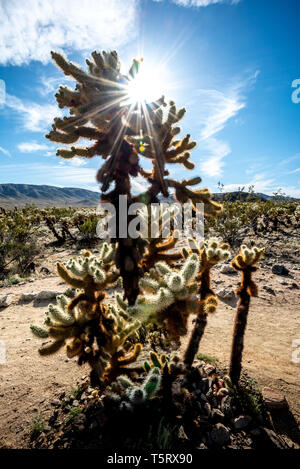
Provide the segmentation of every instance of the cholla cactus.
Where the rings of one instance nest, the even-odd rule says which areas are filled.
[[[77,82],[74,90],[62,85],[56,95],[59,108],[69,108],[70,116],[55,119],[51,130],[46,137],[53,141],[71,146],[59,149],[56,155],[67,159],[76,157],[91,158],[99,154],[105,161],[97,174],[97,179],[101,184],[102,200],[112,203],[115,208],[117,221],[119,213],[119,195],[127,195],[128,206],[133,202],[143,202],[147,204],[158,202],[157,196],[161,193],[167,197],[169,188],[175,189],[176,199],[181,203],[191,200],[195,206],[196,202],[204,204],[206,215],[215,216],[221,212],[221,205],[212,201],[210,192],[206,189],[191,190],[191,186],[199,185],[201,178],[194,178],[181,181],[167,178],[168,172],[165,168],[166,164],[181,164],[187,169],[193,169],[194,165],[190,160],[190,152],[197,144],[190,139],[190,135],[175,140],[181,131],[177,124],[185,115],[185,109],[177,109],[173,101],[169,102],[169,107],[164,120],[163,107],[167,106],[163,96],[154,102],[134,105],[128,102],[128,86],[138,71],[142,60],[134,60],[126,76],[122,73],[117,51],[109,52],[92,52],[92,60],[87,60],[88,71],[84,71],[59,53],[52,52],[52,58],[65,75],[69,76]],[[144,245],[137,239],[123,238],[117,225],[116,234],[117,250],[115,259],[122,278],[126,297],[132,306],[138,294],[138,281],[143,272],[139,265],[142,258]],[[137,196],[131,195],[131,178],[139,175],[146,179],[150,186],[148,190]],[[140,156],[150,159],[154,168],[149,173],[140,166]],[[85,148],[77,146],[77,141],[82,138],[90,140],[92,144]],[[159,246],[160,253],[169,249],[168,243],[163,247]],[[113,183],[115,188],[107,192]]]
[[[46,316],[43,327],[39,326],[31,326],[32,333],[41,338],[54,338],[53,342],[39,349],[40,354],[47,355],[54,353],[65,344],[68,357],[78,356],[78,364],[88,362],[92,368],[91,379],[93,383],[99,384],[100,380],[112,380],[119,374],[124,372],[124,367],[136,360],[141,350],[141,345],[137,343],[131,351],[126,352],[127,342],[128,337],[134,334],[140,326],[140,322],[131,320],[126,312],[126,303],[119,297],[117,298],[119,307],[107,306],[102,304],[105,295],[103,289],[116,281],[117,274],[112,267],[113,249],[108,245],[104,243],[98,258],[87,251],[83,251],[81,256],[75,259],[71,259],[65,266],[58,264],[58,273],[68,284],[74,288],[82,290],[72,299],[64,295],[58,295],[57,300],[57,305],[50,304]]]
[[[236,270],[242,272],[241,286],[235,293],[240,297],[236,314],[231,353],[230,366],[230,377],[233,383],[237,384],[240,377],[242,365],[242,355],[244,343],[244,336],[246,328],[250,302],[250,297],[253,296],[253,297],[257,296],[258,292],[256,284],[252,281],[252,275],[257,269],[256,265],[263,256],[264,250],[255,246],[247,247],[246,245],[242,245],[240,251],[233,260],[232,265]]]
[[[116,407],[122,411],[132,411],[137,407],[144,405],[159,392],[162,378],[161,371],[159,368],[151,368],[144,379],[141,385],[136,385],[125,375],[121,375],[112,383],[103,396],[103,400],[114,407]]]
[[[81,290],[71,301],[68,305],[69,313],[79,303],[81,303],[81,309],[85,309],[88,315],[92,315],[97,311],[98,305],[105,297],[103,291],[107,286],[115,283],[118,278],[118,274],[117,270],[113,268],[113,264],[114,248],[106,243],[103,243],[100,252],[99,257],[94,256],[91,252],[86,250],[82,251],[82,256],[70,260],[64,265],[60,263],[57,264],[57,270],[60,277],[72,287]]]
[[[161,204],[161,206],[153,205],[146,206],[138,212],[141,219],[142,226],[144,226],[148,235],[146,241],[147,242],[144,254],[141,260],[141,265],[143,272],[147,272],[159,261],[165,261],[167,264],[172,265],[174,261],[178,260],[182,258],[182,252],[174,252],[170,253],[169,251],[175,247],[179,239],[179,231],[174,229],[174,220],[176,217],[178,212],[182,207],[177,204]],[[172,233],[168,239],[165,235],[170,233]]]
[[[195,279],[199,271],[199,259],[196,254],[192,254],[185,261],[181,269],[173,269],[164,262],[158,262],[153,269],[140,280],[139,285],[143,293],[139,295],[135,304],[134,308],[138,311],[137,316],[144,321],[153,321],[159,324],[166,323],[166,327],[171,336],[178,340],[180,335],[186,334],[187,319],[189,314],[198,312],[199,301],[196,294],[197,290],[197,283],[195,283]]]
[[[200,270],[197,276],[198,286],[199,284],[198,292],[200,296],[200,303],[198,315],[185,354],[184,362],[189,366],[191,366],[194,360],[196,354],[207,323],[207,315],[216,311],[218,303],[216,295],[211,288],[210,279],[211,271],[212,267],[218,263],[228,259],[230,256],[229,245],[215,238],[210,238],[203,242],[201,241],[197,243],[193,238],[189,240],[190,250],[183,249],[183,255],[186,257],[193,253],[199,257],[200,261]]]
[[[147,372],[154,368],[164,369],[165,365],[168,369],[169,374],[176,376],[184,371],[185,367],[183,362],[181,361],[179,356],[175,353],[169,357],[163,353],[160,357],[155,352],[151,351],[150,354],[150,363],[147,361],[144,362],[144,367]]]

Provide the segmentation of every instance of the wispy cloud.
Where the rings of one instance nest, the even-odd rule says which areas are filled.
[[[17,97],[12,95],[7,94],[6,97],[5,106],[6,106],[16,112],[20,117],[23,128],[30,131],[36,132],[45,131],[53,121],[54,117],[62,116],[62,112],[59,110],[55,104],[39,104],[34,102],[28,101],[24,101]]]
[[[249,90],[250,86],[254,84],[260,72],[256,71],[245,79],[237,81],[235,84],[222,91],[214,89],[201,89],[196,91],[197,99],[197,105],[201,113],[199,121],[201,126],[199,148],[205,152],[206,156],[204,160],[200,162],[200,168],[204,174],[211,176],[221,176],[224,163],[224,159],[231,151],[230,145],[216,136],[219,132],[223,130],[229,120],[236,116],[246,105],[245,90]]]
[[[296,169],[290,171],[289,170],[287,174],[294,174],[300,172],[300,168],[296,168]]]
[[[188,7],[204,7],[216,4],[230,4],[232,5],[237,4],[242,0],[172,0],[174,4],[175,3],[181,6]]]
[[[296,161],[300,161],[300,153],[298,153],[290,157],[282,159],[283,160],[278,163],[278,166],[284,166],[291,163],[292,162]]]
[[[6,155],[9,156],[10,156],[10,152],[4,148],[2,147],[0,147],[0,152],[1,152]]]
[[[59,48],[66,49],[72,48],[79,51],[85,51],[95,48],[117,47],[126,43],[136,35],[135,21],[137,10],[137,0],[45,0],[41,1],[31,0],[24,2],[18,0],[0,1],[0,16],[1,20],[0,35],[0,63],[20,65],[36,59],[46,64],[50,59],[50,50]]]
[[[50,150],[48,146],[44,144],[40,144],[36,142],[32,141],[33,142],[24,142],[17,145],[18,150],[23,153],[28,153],[46,150]]]

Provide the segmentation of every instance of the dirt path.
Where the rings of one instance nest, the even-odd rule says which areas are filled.
[[[29,324],[41,322],[48,303],[34,305],[34,303],[22,304],[18,303],[18,297],[24,292],[47,290],[64,291],[65,285],[58,277],[52,276],[22,285],[0,289],[1,296],[11,292],[16,295],[15,303],[6,308],[0,308],[0,338],[6,345],[7,360],[5,365],[0,365],[0,447],[22,448],[26,446],[26,440],[33,420],[40,414],[48,414],[52,411],[51,400],[63,391],[69,392],[76,387],[76,382],[89,373],[87,368],[80,368],[75,364],[76,359],[68,360],[63,350],[56,355],[43,358],[39,356],[37,349],[41,342],[32,336],[29,329]],[[260,297],[252,301],[246,334],[244,357],[244,370],[262,385],[268,385],[275,389],[280,389],[285,395],[296,417],[300,422],[300,364],[292,363],[292,341],[300,338],[300,290],[292,287],[293,282],[300,284],[300,272],[296,270],[291,271],[293,278],[285,278],[271,274],[271,269],[268,265],[257,274],[257,279],[260,290]],[[210,317],[206,332],[199,351],[216,357],[222,365],[227,366],[229,358],[235,308],[220,301],[218,312]],[[214,278],[219,282],[215,286],[217,290],[221,288],[236,288],[238,281],[238,275],[219,274],[215,272]],[[274,295],[262,287],[271,287],[274,291]],[[186,340],[182,345],[182,350],[186,344]]]

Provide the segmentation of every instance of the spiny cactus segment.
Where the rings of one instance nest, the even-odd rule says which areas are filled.
[[[197,313],[199,304],[198,298],[196,294],[198,288],[195,279],[199,271],[200,263],[198,256],[192,253],[185,261],[181,269],[173,269],[164,262],[158,262],[152,270],[141,279],[139,285],[143,293],[138,296],[135,306],[138,312],[137,317],[141,318],[145,321],[149,320],[161,324],[165,322],[168,330],[171,334],[178,339],[180,335],[184,335],[186,332],[187,321],[188,315]]]
[[[146,361],[144,363],[144,369],[148,372],[152,369],[157,368],[163,370],[164,367],[167,367],[170,375],[176,376],[184,371],[185,367],[183,362],[181,361],[179,356],[175,353],[169,357],[165,354],[158,356],[158,354],[152,351],[150,353],[150,362]]]
[[[170,253],[169,251],[175,247],[179,239],[179,231],[174,228],[175,219],[181,207],[177,204],[161,204],[159,207],[154,204],[145,207],[138,212],[141,219],[142,226],[146,227],[147,233],[146,246],[144,254],[141,260],[141,265],[143,272],[147,272],[159,261],[164,261],[172,266],[173,262],[182,258],[182,252],[174,252]],[[166,239],[166,231],[172,233],[170,237]]]
[[[116,407],[116,406],[122,411],[132,411],[137,407],[144,405],[159,392],[162,378],[161,371],[159,368],[151,368],[140,385],[135,384],[125,375],[121,375],[108,387],[103,396],[103,401],[107,404]]]

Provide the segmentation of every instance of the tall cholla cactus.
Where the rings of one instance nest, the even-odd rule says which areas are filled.
[[[199,257],[200,261],[200,270],[197,276],[197,280],[199,287],[198,292],[200,296],[200,305],[198,315],[185,354],[184,361],[186,365],[191,366],[194,360],[196,354],[207,323],[207,315],[216,311],[218,303],[217,298],[211,287],[210,277],[212,267],[220,262],[223,262],[230,257],[229,247],[228,243],[224,243],[216,238],[209,238],[208,240],[197,242],[193,239],[189,239],[190,250],[183,249],[183,255],[186,257],[193,253]]]
[[[232,265],[236,270],[241,272],[242,276],[240,288],[235,293],[240,297],[235,320],[231,353],[230,366],[230,377],[233,383],[237,384],[240,377],[242,366],[242,355],[244,343],[244,336],[246,328],[250,302],[250,297],[256,297],[258,294],[257,286],[252,279],[252,275],[257,269],[256,265],[263,256],[264,250],[255,246],[249,247],[242,245],[240,251],[234,259]]]
[[[177,139],[180,132],[179,122],[185,114],[185,109],[177,109],[174,102],[170,101],[167,113],[162,112],[167,105],[163,97],[141,106],[137,102],[135,106],[128,102],[128,86],[138,72],[141,60],[134,60],[127,75],[122,74],[119,58],[116,51],[109,52],[92,52],[92,60],[87,60],[88,71],[85,71],[58,53],[52,52],[52,58],[65,75],[69,76],[77,82],[74,90],[61,85],[56,96],[59,108],[68,108],[71,116],[55,119],[51,130],[46,137],[52,141],[71,146],[59,149],[56,155],[67,159],[76,157],[91,158],[99,154],[105,161],[97,174],[97,179],[101,186],[102,193],[101,197],[102,201],[112,203],[116,211],[116,219],[119,220],[119,195],[127,195],[127,203],[142,202],[148,204],[158,202],[157,196],[161,193],[167,197],[169,187],[174,189],[177,200],[181,203],[191,200],[193,204],[203,203],[205,214],[209,216],[217,216],[221,210],[220,204],[211,200],[211,193],[206,189],[190,189],[202,182],[200,177],[179,181],[165,177],[169,174],[165,166],[169,164],[181,164],[187,169],[193,169],[194,165],[190,160],[190,152],[197,144],[190,139],[190,135]],[[143,256],[144,244],[138,239],[124,238],[119,226],[116,226],[116,238],[111,241],[117,242],[115,261],[123,281],[126,298],[132,306],[138,294],[138,282],[143,272],[139,264]],[[131,192],[131,178],[139,175],[147,180],[150,186],[148,190],[134,197]],[[140,156],[151,159],[153,169],[149,173],[140,166]],[[85,148],[76,144],[80,138],[91,140],[91,145]],[[129,215],[128,223],[133,219]]]
[[[105,294],[102,290],[109,285],[114,284],[118,276],[113,270],[111,260],[114,253],[110,246],[104,244],[98,258],[87,251],[83,251],[81,256],[76,259],[72,259],[64,266],[58,263],[58,273],[72,288],[81,289],[73,299],[61,294],[57,298],[57,306],[50,303],[43,326],[31,326],[32,333],[41,338],[53,338],[54,341],[39,349],[40,355],[47,355],[57,352],[65,343],[68,357],[77,356],[79,365],[87,362],[91,367],[91,382],[98,385],[102,379],[110,380],[119,374],[124,372],[124,367],[135,361],[141,350],[141,344],[135,344],[133,350],[127,352],[125,348],[128,337],[134,334],[140,326],[140,322],[131,320],[125,310],[127,306],[122,299],[118,298],[119,308],[102,304]]]
[[[186,260],[180,270],[173,269],[164,262],[158,262],[153,269],[140,280],[139,285],[143,293],[139,295],[135,304],[134,309],[138,311],[137,316],[143,321],[151,321],[161,323],[165,323],[169,333],[178,340],[180,335],[184,335],[187,331],[186,327],[189,314],[193,313],[197,313],[199,304],[196,294],[197,290],[197,283],[195,283],[195,279],[199,271],[199,259],[196,254],[192,254]]]

